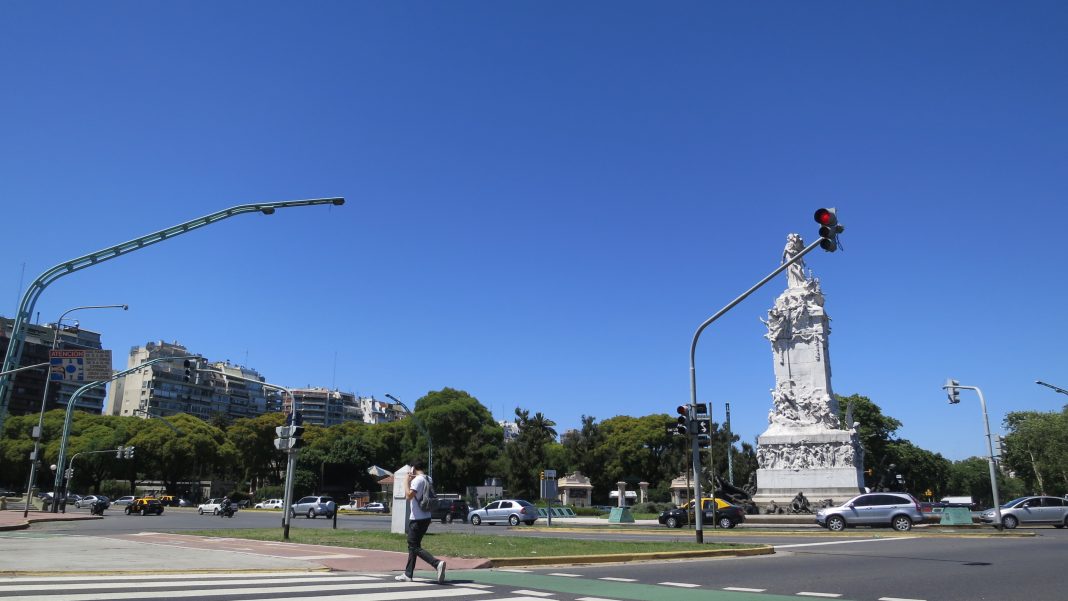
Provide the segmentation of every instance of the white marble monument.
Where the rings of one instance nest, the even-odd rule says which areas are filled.
[[[757,492],[753,500],[760,506],[774,501],[785,506],[800,491],[813,503],[826,499],[844,501],[862,491],[863,454],[851,416],[847,414],[847,428],[843,428],[838,417],[839,405],[832,392],[830,380],[831,373],[828,340],[830,330],[819,280],[805,274],[803,260],[788,267],[788,286],[768,312],[766,338],[771,342],[774,362],[775,387],[771,392],[773,403],[769,416],[769,427],[758,439]],[[799,234],[789,234],[783,256],[784,261],[794,256],[805,247]]]

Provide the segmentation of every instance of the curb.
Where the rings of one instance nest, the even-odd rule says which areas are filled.
[[[101,516],[87,516],[65,517],[37,517],[29,516],[21,521],[9,524],[0,524],[0,531],[7,531],[28,529],[31,524],[36,523],[53,522],[70,521],[93,520],[103,519]]]
[[[762,546],[757,548],[743,549],[732,549],[677,551],[594,555],[499,558],[492,558],[488,560],[491,568],[554,565],[563,564],[575,565],[601,563],[620,563],[638,561],[727,557],[743,557],[775,554],[773,546]]]
[[[1037,535],[1032,531],[1012,532],[980,529],[966,526],[959,530],[946,527],[932,526],[940,530],[916,529],[900,533],[890,530],[874,534],[878,538],[925,537],[1033,537]],[[796,537],[829,537],[854,538],[871,537],[874,530],[856,530],[849,532],[831,533],[823,529],[808,531],[736,528],[728,531],[728,536],[773,536]],[[584,527],[573,526],[556,528],[536,527],[523,529],[546,533],[561,532],[590,533],[618,533],[623,529],[598,526]],[[625,529],[628,534],[655,536],[676,533],[693,535],[693,530],[666,530],[629,527]],[[705,530],[705,535],[709,536],[709,531]]]

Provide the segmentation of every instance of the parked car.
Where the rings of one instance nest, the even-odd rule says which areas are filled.
[[[131,495],[127,495],[119,498],[111,502],[111,506],[127,506],[131,504],[135,499],[135,497]]]
[[[164,510],[164,506],[159,499],[145,497],[147,498],[137,498],[131,503],[126,506],[125,512],[128,516],[137,513],[143,516],[153,514],[161,516]]]
[[[713,503],[711,498],[705,498],[702,503],[703,521],[707,523],[715,523],[721,528],[732,528],[745,521],[745,511],[740,507],[731,504],[722,499],[715,498],[715,510],[713,511]],[[658,522],[668,527],[679,528],[690,523],[695,519],[693,508],[693,501],[688,504],[661,512],[658,517]]]
[[[214,515],[218,515],[220,507],[223,501],[223,498],[212,498],[199,505],[197,510],[199,515],[207,513]],[[235,510],[237,509],[236,504],[231,503]]]
[[[888,526],[902,532],[911,530],[913,524],[922,523],[925,519],[918,500],[908,493],[877,492],[861,494],[851,499],[842,505],[818,510],[815,516],[816,523],[833,531],[837,532],[853,526]]]
[[[468,504],[464,501],[456,499],[439,499],[435,508],[432,509],[431,514],[432,519],[439,519],[443,523],[450,523],[456,519],[460,519],[466,524],[470,510]]]
[[[312,519],[320,515],[329,518],[333,517],[336,511],[336,504],[332,498],[328,496],[307,496],[302,498],[292,505],[290,510],[292,517],[300,514]]]
[[[1020,525],[1052,525],[1059,529],[1068,526],[1068,500],[1063,498],[1044,496],[1029,496],[1011,500],[1001,506],[1001,524],[1007,529],[1013,529]],[[991,508],[980,513],[979,519],[984,523],[994,523],[996,519],[995,510]]]
[[[506,522],[513,526],[517,526],[521,522],[532,526],[539,517],[537,510],[532,504],[524,500],[499,500],[491,502],[484,507],[471,511],[468,516],[470,523],[477,526],[484,522],[491,524]]]
[[[284,503],[282,499],[267,499],[256,504],[253,508],[260,509],[281,509]]]
[[[377,513],[388,513],[388,509],[383,503],[377,502],[373,502],[357,508],[358,511],[361,511]],[[466,520],[466,513],[464,517]]]
[[[75,502],[75,507],[78,508],[91,507],[95,502],[99,500],[103,501],[106,505],[105,507],[110,506],[110,500],[107,496],[101,495],[88,495],[81,498]]]

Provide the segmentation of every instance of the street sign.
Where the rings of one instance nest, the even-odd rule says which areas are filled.
[[[555,479],[557,476],[556,470],[552,469],[546,469],[545,468],[544,473],[546,479]]]
[[[91,349],[82,350],[53,350],[49,352],[50,367],[49,372],[51,381],[89,382],[110,380],[112,373],[111,350]]]
[[[700,419],[696,421],[697,429],[697,434],[702,435],[711,435],[711,419]]]

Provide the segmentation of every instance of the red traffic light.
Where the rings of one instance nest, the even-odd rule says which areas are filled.
[[[689,415],[689,407],[686,405],[681,405],[676,408],[677,414],[681,416],[688,417]]]
[[[816,222],[824,226],[832,227],[838,224],[835,209],[821,208],[815,212],[814,217]]]

